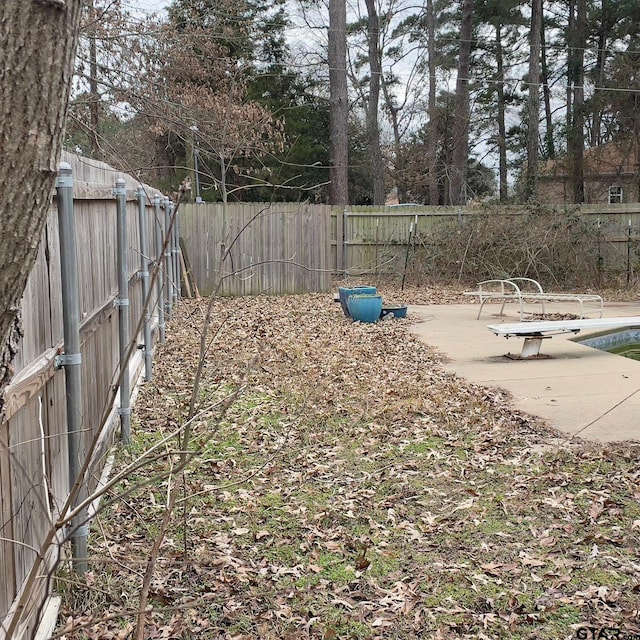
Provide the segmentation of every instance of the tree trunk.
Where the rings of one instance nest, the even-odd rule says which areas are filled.
[[[379,50],[379,19],[375,5],[375,0],[365,0],[369,20],[368,27],[368,46],[370,73],[370,81],[367,117],[368,140],[372,166],[373,200],[373,205],[383,205],[385,200],[384,187],[384,171],[380,144],[379,115],[379,105],[381,78],[381,66]]]
[[[567,144],[569,158],[571,191],[574,204],[584,203],[584,61],[584,52],[586,45],[586,0],[576,0],[573,28],[569,30],[570,40],[568,78],[572,96],[572,109],[570,117],[571,122]]]
[[[389,90],[388,84],[383,81],[382,88],[386,107],[388,111],[392,127],[394,143],[394,169],[393,176],[395,185],[397,189],[399,202],[401,203],[405,202],[406,196],[406,164],[404,154],[402,147],[399,117],[398,117],[400,110],[394,103],[394,97]]]
[[[602,115],[602,88],[605,84],[606,78],[607,54],[608,35],[610,22],[607,0],[602,0],[602,15],[598,37],[598,49],[595,73],[596,79],[593,98],[593,109],[590,140],[591,146],[596,146],[602,143],[601,129]]]
[[[96,31],[98,16],[94,5],[93,0],[88,0],[87,7],[90,27],[88,35],[89,39],[89,73],[90,95],[89,99],[90,119],[90,126],[89,134],[91,149],[91,154],[94,159],[102,159],[102,152],[100,142],[100,96],[98,90],[98,73]]]
[[[466,191],[468,156],[470,113],[469,82],[473,12],[473,0],[462,0],[462,14],[457,75],[453,131],[453,147],[451,173],[451,204],[456,205],[464,204],[466,200]]]
[[[433,4],[433,0],[427,0],[428,63],[429,77],[428,102],[428,113],[429,121],[427,147],[428,165],[429,204],[434,205],[438,205],[440,200],[439,197],[437,167],[437,143],[436,100],[437,93],[435,39],[436,22]]]
[[[348,107],[346,53],[346,0],[329,0],[329,9],[328,60],[329,66],[330,100],[330,204],[347,206],[348,202]]]
[[[574,79],[572,70],[575,65],[575,43],[574,45],[576,24],[575,15],[575,0],[568,0],[568,20],[566,38],[566,42],[568,50],[567,59],[567,76],[566,99],[566,116],[565,120],[567,136],[567,148],[569,145],[569,141],[572,124],[572,113],[573,85]]]
[[[498,145],[499,167],[499,197],[500,203],[506,203],[508,196],[506,137],[505,110],[504,81],[502,41],[502,32],[501,25],[497,24],[495,37],[496,51],[497,81],[496,86],[498,118]]]
[[[35,259],[42,229],[47,217],[56,178],[64,130],[67,103],[70,88],[81,8],[81,0],[4,0],[0,5],[0,145],[0,260],[0,343],[2,350],[0,365],[0,399],[3,387],[8,381],[7,371],[12,349],[7,346],[11,333],[15,334],[19,302]]]
[[[530,29],[530,51],[528,81],[528,123],[527,146],[527,162],[525,188],[525,201],[536,200],[537,194],[539,151],[540,83],[540,53],[542,10],[542,0],[532,0],[532,7]]]
[[[554,127],[553,124],[553,114],[551,106],[551,94],[549,84],[549,76],[546,52],[545,18],[543,13],[541,24],[541,56],[542,74],[541,81],[543,89],[545,113],[545,151],[547,159],[555,159]]]

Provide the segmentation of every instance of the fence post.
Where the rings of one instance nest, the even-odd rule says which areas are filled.
[[[82,429],[83,417],[82,376],[81,364],[79,294],[77,263],[77,245],[74,213],[72,168],[69,163],[63,162],[59,165],[57,184],[57,203],[59,226],[64,347],[64,354],[56,358],[56,365],[65,369],[69,471],[69,487],[72,491],[76,483],[84,460],[83,433]],[[75,571],[81,574],[87,572],[87,547],[88,525],[86,521],[86,509],[73,518],[71,525],[71,533],[73,564]],[[73,506],[84,502],[86,496],[86,486],[83,480]]]
[[[164,198],[164,213],[165,219],[164,232],[165,236],[163,241],[165,270],[167,281],[165,288],[165,312],[170,321],[172,317],[173,302],[172,288],[174,284],[171,238],[172,226],[170,201],[168,197]]]
[[[345,206],[342,217],[342,243],[343,247],[342,258],[342,276],[349,276],[348,259],[348,237],[349,233],[348,222],[348,212]]]
[[[155,222],[155,239],[156,251],[157,284],[157,303],[158,321],[159,339],[161,344],[165,343],[164,294],[164,277],[163,254],[163,235],[161,215],[161,199],[158,193],[154,198]]]
[[[150,315],[149,286],[149,252],[147,234],[146,203],[146,194],[143,186],[139,185],[137,194],[138,198],[139,216],[140,266],[140,270],[139,275],[141,279],[142,291],[142,307],[144,314],[143,336],[144,346],[145,381],[150,381],[152,378],[152,359],[153,355],[150,322],[151,320]]]
[[[174,203],[171,203],[171,210],[174,221],[172,231],[172,254],[174,278],[173,303],[176,304],[180,297],[181,275],[181,271],[179,261],[179,212]]]
[[[336,210],[336,261],[335,268],[336,274],[343,275],[344,270],[343,245],[343,236],[344,232],[343,219],[343,209]]]
[[[128,256],[129,248],[128,244],[127,223],[126,185],[124,178],[117,178],[114,193],[116,199],[117,209],[117,258],[118,280],[118,298],[115,303],[119,310],[120,381],[120,406],[118,410],[121,424],[121,438],[124,444],[129,445],[131,436],[130,425],[130,417],[131,413],[130,400],[129,362],[128,355],[130,338],[129,321],[129,307]]]

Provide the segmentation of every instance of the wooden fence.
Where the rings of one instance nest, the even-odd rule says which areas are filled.
[[[529,210],[519,206],[492,207],[429,207],[404,205],[399,207],[365,207],[333,208],[331,214],[331,264],[335,273],[347,275],[377,274],[400,274],[403,270],[409,241],[417,234],[423,237],[436,230],[449,229],[453,233],[471,217],[483,215],[524,216]],[[601,230],[603,240],[613,248],[614,259],[618,261],[620,270],[630,269],[634,273],[638,267],[638,249],[640,245],[640,202],[616,205],[583,205],[579,208],[571,207],[566,213],[579,215]]]
[[[244,203],[224,205],[220,203],[181,204],[179,211],[180,236],[184,239],[185,252],[195,280],[201,292],[208,293],[214,290],[220,281],[223,295],[288,294],[329,291],[333,267],[331,263],[331,208],[325,205]],[[222,244],[229,249],[228,258],[220,265]]]
[[[481,215],[524,216],[528,210],[524,207],[438,207],[416,206],[376,207],[330,207],[325,205],[237,203],[227,204],[184,204],[180,207],[181,233],[194,279],[203,293],[211,292],[220,278],[223,295],[283,294],[330,290],[330,274],[353,276],[368,274],[399,274],[403,272],[409,241],[415,246],[416,237],[424,238],[437,230],[448,229],[453,233],[470,218]],[[603,240],[611,247],[620,271],[637,271],[640,242],[640,203],[614,205],[592,205],[566,209],[569,214],[576,212],[588,222],[601,228]],[[229,257],[221,268],[219,263],[223,241],[226,247],[233,244]]]
[[[55,356],[62,346],[61,284],[57,212],[54,205],[41,238],[40,250],[22,301],[24,336],[14,364],[15,377],[5,393],[6,417],[0,428],[0,640],[9,621],[18,614],[21,622],[13,638],[32,637],[44,606],[50,572],[55,564],[58,548],[42,549],[44,537],[68,496],[69,484],[64,374],[54,367]],[[412,232],[426,233],[447,224],[453,229],[468,216],[485,212],[483,208],[341,208],[304,204],[187,204],[180,206],[178,220],[188,266],[202,293],[210,293],[220,281],[222,294],[232,295],[325,292],[331,289],[331,274],[400,273]],[[78,250],[83,382],[83,430],[85,443],[97,435],[101,444],[91,466],[90,489],[95,487],[102,470],[105,452],[110,448],[118,422],[113,387],[119,365],[116,253],[116,204],[113,193],[117,173],[105,164],[66,154],[73,168]],[[621,261],[640,230],[640,204],[584,207],[581,213],[606,230],[609,241],[619,244]],[[128,218],[130,327],[136,327],[142,310],[138,218],[137,181],[126,176]],[[47,558],[40,571],[40,577],[25,609],[17,612],[14,606],[39,552]],[[147,193],[145,216],[151,248],[156,246],[158,204],[152,206],[155,193]],[[154,341],[160,333],[159,309],[170,311],[170,302],[164,303],[167,292],[157,291],[151,320]],[[132,382],[139,376],[143,359],[137,350],[130,369]],[[499,215],[521,215],[520,209],[499,209]],[[96,434],[105,414],[110,416],[105,430]],[[226,261],[219,263],[223,248],[229,249]],[[141,344],[144,336],[135,334],[131,339]]]
[[[470,218],[483,215],[524,216],[529,210],[523,206],[469,207],[438,207],[416,206],[376,207],[330,207],[325,205],[240,203],[222,204],[203,203],[181,205],[181,234],[194,279],[202,292],[209,294],[222,279],[221,292],[226,295],[280,294],[330,290],[330,274],[353,276],[368,274],[399,274],[403,272],[409,241],[415,246],[416,237],[424,238],[433,232],[450,229],[453,234]],[[579,216],[601,230],[603,242],[613,249],[612,256],[618,263],[618,271],[630,270],[634,273],[638,270],[640,241],[640,203],[615,205],[588,205],[567,208],[567,214]],[[229,257],[221,268],[219,263],[223,241],[226,246],[233,244]]]
[[[18,618],[19,624],[12,638],[32,638],[46,607],[50,574],[58,559],[59,545],[43,548],[43,542],[69,494],[69,471],[64,372],[54,367],[54,358],[63,346],[63,329],[58,217],[55,198],[40,243],[38,255],[23,297],[21,310],[24,336],[13,364],[15,375],[5,394],[6,418],[0,427],[0,638],[5,637],[10,620]],[[113,388],[119,369],[118,310],[114,305],[118,292],[116,261],[116,203],[112,193],[118,173],[107,165],[65,153],[63,160],[71,164],[73,170],[81,326],[83,397],[82,436],[85,448],[96,435],[100,444],[91,464],[88,491],[95,488],[102,470],[106,452],[111,446],[118,423],[117,408],[118,399]],[[129,251],[129,312],[131,329],[137,326],[142,308],[140,270],[138,184],[132,177],[126,178]],[[39,552],[45,557],[24,610],[16,610],[16,602]],[[148,236],[154,239],[155,211],[149,196],[145,210]],[[141,373],[142,356],[137,350],[130,366],[130,378],[134,383]],[[154,340],[158,332],[158,315],[154,309],[151,320]],[[107,414],[106,428],[96,433]],[[131,339],[141,343],[143,335],[132,335]]]

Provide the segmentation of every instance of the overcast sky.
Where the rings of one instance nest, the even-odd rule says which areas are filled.
[[[142,11],[146,13],[150,13],[163,10],[168,4],[169,6],[171,0],[125,0],[124,5],[128,8],[135,11],[135,10]]]

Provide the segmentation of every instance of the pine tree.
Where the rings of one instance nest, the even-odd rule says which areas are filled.
[[[462,0],[462,12],[460,32],[453,130],[453,146],[451,170],[451,192],[450,199],[452,205],[466,204],[467,194],[466,186],[469,149],[470,102],[469,91],[471,50],[472,46],[473,16],[474,0]]]
[[[485,78],[485,82],[480,81],[476,102],[486,115],[486,127],[489,131],[490,142],[497,149],[499,197],[501,204],[508,200],[508,170],[507,117],[510,106],[520,100],[514,89],[507,81],[507,76],[512,67],[516,66],[519,60],[514,58],[514,49],[525,21],[519,0],[485,0],[477,3],[475,12],[476,28],[479,34],[478,50],[475,59],[475,73],[477,77]]]

